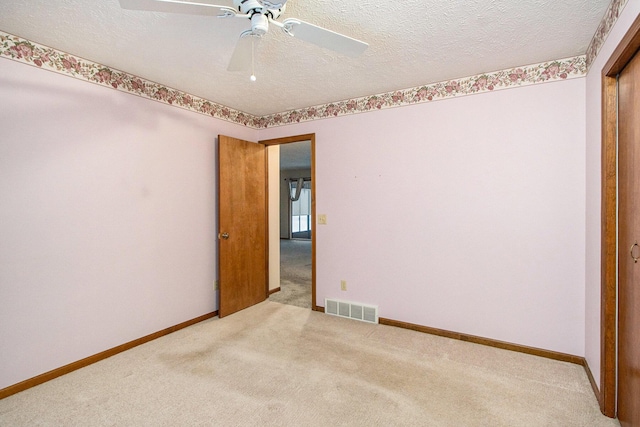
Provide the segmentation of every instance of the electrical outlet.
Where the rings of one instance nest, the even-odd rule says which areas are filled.
[[[347,284],[345,280],[341,280],[341,289],[342,291],[346,291],[347,289]]]
[[[317,219],[318,223],[318,224],[322,225],[326,225],[327,223],[327,219],[326,214],[319,214]]]

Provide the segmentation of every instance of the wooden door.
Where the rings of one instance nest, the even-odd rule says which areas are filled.
[[[218,149],[219,169],[218,176],[219,190],[218,194],[219,226],[218,242],[220,291],[219,316],[223,317],[266,300],[267,291],[267,279],[266,174],[266,150],[263,145],[220,135]]]
[[[640,427],[640,260],[633,259],[640,257],[640,208],[640,116],[640,54],[636,54],[619,75],[619,111],[618,115],[619,123],[618,133],[619,143],[619,302],[618,377],[618,417],[623,427]]]

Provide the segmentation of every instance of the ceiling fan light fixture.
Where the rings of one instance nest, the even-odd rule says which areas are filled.
[[[269,21],[267,17],[263,14],[259,13],[255,13],[251,18],[252,34],[258,36],[262,36],[268,32],[269,25]]]

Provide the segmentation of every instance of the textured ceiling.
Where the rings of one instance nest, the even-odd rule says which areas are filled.
[[[305,169],[311,169],[311,141],[302,141],[304,142],[299,142],[279,145],[280,149],[280,170]]]
[[[609,4],[609,0],[366,0],[352,1],[330,0],[288,0],[286,12],[280,19],[295,17],[367,42],[369,47],[362,56],[355,58],[346,57],[287,36],[274,26],[260,42],[256,56],[256,82],[249,82],[249,73],[225,71],[239,34],[250,26],[248,20],[122,10],[117,0],[5,0],[0,3],[0,30],[258,116],[421,85],[498,70],[584,54]],[[210,3],[232,6],[232,0],[217,0]]]

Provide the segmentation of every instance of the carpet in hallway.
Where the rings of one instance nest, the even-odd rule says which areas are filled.
[[[270,301],[306,308],[311,308],[311,240],[292,240],[282,239],[280,244],[281,248],[281,268],[280,291],[273,294],[269,297]]]

